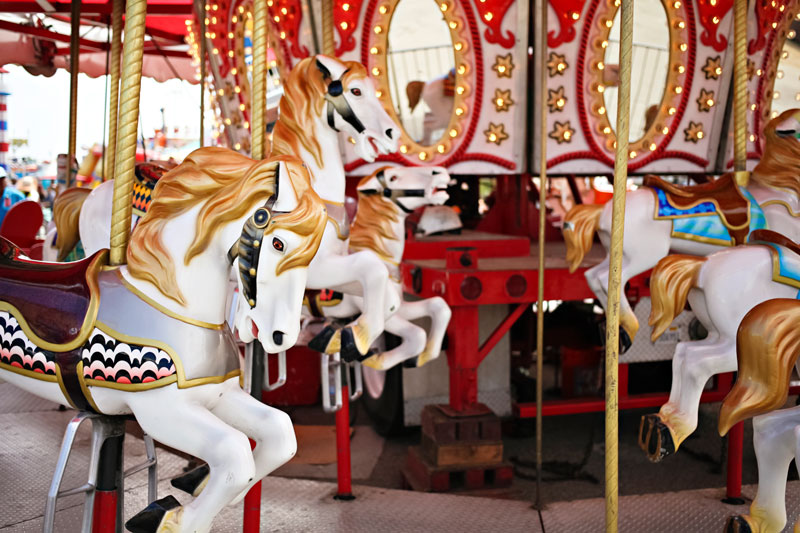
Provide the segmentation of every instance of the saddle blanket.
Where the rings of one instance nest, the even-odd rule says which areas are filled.
[[[656,219],[671,219],[673,224],[672,237],[723,246],[730,246],[736,244],[728,228],[719,215],[717,205],[711,201],[702,202],[688,209],[680,209],[670,203],[665,192],[661,189],[655,188],[657,201]],[[763,211],[749,191],[740,186],[741,193],[749,201],[750,217],[749,232],[759,229],[767,229],[767,222]]]
[[[800,289],[800,259],[799,255],[783,246],[770,242],[756,241],[753,243],[769,247],[772,253],[773,267],[773,272],[772,277],[773,281],[787,285],[795,288]],[[795,298],[800,299],[800,290]]]

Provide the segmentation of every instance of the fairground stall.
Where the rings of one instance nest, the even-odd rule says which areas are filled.
[[[0,359],[2,444],[15,468],[0,465],[0,494],[13,503],[0,530],[99,531],[379,530],[552,531],[780,531],[800,514],[797,483],[784,492],[787,468],[797,448],[796,426],[781,408],[792,393],[793,307],[800,284],[797,163],[800,126],[800,3],[795,1],[673,0],[380,0],[85,1],[70,2],[0,2],[0,64],[19,64],[35,75],[69,68],[73,82],[54,112],[69,114],[60,179],[49,233],[21,241],[10,224],[0,226],[0,316],[5,324]],[[565,443],[544,430],[543,417],[569,417],[605,411],[602,499],[549,498],[542,457]],[[636,454],[649,460],[622,476],[668,478],[687,438],[699,439],[700,405],[725,399],[719,430],[710,447],[723,447],[720,479],[683,490],[619,496],[620,469],[629,468],[619,411],[640,409]],[[141,76],[197,82],[198,151],[162,162],[137,141]],[[305,450],[295,415],[298,405],[337,414],[327,441],[336,443],[336,485],[272,471]],[[76,165],[77,72],[109,77],[107,138],[85,165]],[[366,411],[379,437],[406,439],[382,470],[392,472],[393,484],[353,485],[353,474],[368,456],[351,437],[351,410]],[[756,463],[742,421],[754,415],[759,491],[742,485],[742,462]],[[535,418],[526,461],[508,452],[509,436]],[[70,460],[88,468],[88,481],[65,491],[61,485]],[[84,419],[92,422],[91,446],[75,438]],[[147,469],[148,480],[126,484],[125,477]],[[30,438],[52,443],[52,449],[27,449]],[[536,485],[520,493],[526,467]],[[9,149],[0,117],[0,157]],[[152,143],[169,143],[166,125]],[[85,492],[85,505],[63,503]]]

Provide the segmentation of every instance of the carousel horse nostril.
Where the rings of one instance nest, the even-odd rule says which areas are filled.
[[[276,345],[280,346],[283,342],[284,332],[277,330],[275,331],[274,331],[272,336],[274,341]]]
[[[385,133],[390,138],[388,139],[393,139],[393,132],[392,128],[388,128]]]

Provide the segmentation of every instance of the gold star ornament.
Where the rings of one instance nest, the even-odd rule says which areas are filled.
[[[559,144],[572,142],[570,141],[575,132],[571,127],[569,120],[562,123],[557,121],[555,121],[553,130],[548,135],[548,137],[555,140]]]
[[[514,67],[513,61],[513,57],[511,53],[507,54],[509,55],[503,56],[498,55],[492,68],[496,72],[499,77],[504,77],[511,78]]]
[[[564,109],[567,99],[565,95],[565,91],[564,86],[561,86],[556,89],[548,89],[548,98],[547,103],[550,113],[562,111]]]
[[[684,130],[685,136],[685,141],[697,144],[704,136],[703,127],[702,123],[697,123],[690,120],[689,126]]]
[[[566,70],[568,66],[565,55],[558,54],[554,52],[552,52],[549,54],[547,66],[549,72],[549,76],[553,77],[557,75],[563,75]]]
[[[494,95],[493,102],[498,112],[503,111],[508,111],[510,106],[514,104],[514,102],[511,98],[511,90],[506,90],[496,89]]]
[[[721,58],[719,55],[715,57],[708,57],[704,66],[702,70],[705,74],[706,80],[713,79],[717,80],[722,73]]]
[[[487,142],[493,143],[499,145],[508,138],[508,134],[504,130],[504,124],[495,124],[490,122],[488,129],[484,131],[484,135],[486,136]]]
[[[708,91],[702,88],[698,97],[696,101],[698,105],[698,110],[702,112],[709,112],[715,104],[714,91]]]

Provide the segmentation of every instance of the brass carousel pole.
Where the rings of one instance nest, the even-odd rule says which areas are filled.
[[[541,494],[542,441],[542,405],[544,342],[544,331],[543,327],[544,301],[545,243],[547,167],[546,161],[547,127],[547,65],[545,59],[547,48],[547,28],[548,6],[547,0],[541,0],[540,56],[541,60],[540,69],[541,88],[540,97],[540,162],[539,211],[538,260],[537,332],[536,361],[536,496],[535,505],[536,509],[542,509]]]
[[[747,120],[746,116],[747,106],[747,52],[746,45],[747,39],[746,32],[747,22],[746,18],[748,2],[744,0],[740,0],[734,3],[734,103],[733,107],[734,129],[734,169],[737,173],[746,170]]]
[[[612,205],[612,226],[608,288],[608,295],[605,364],[606,396],[605,416],[605,471],[606,533],[614,533],[618,532],[618,376],[620,300],[624,221],[628,160],[631,68],[633,23],[633,0],[621,0],[621,26],[619,63],[620,67],[616,133],[616,151],[614,173],[614,185]]]
[[[71,24],[70,49],[70,92],[69,115],[69,131],[66,172],[66,187],[69,188],[72,184],[72,162],[75,157],[76,147],[77,105],[78,76],[79,64],[79,43],[81,0],[73,0],[71,3],[71,16],[70,20]]]
[[[119,125],[115,158],[115,180],[113,193],[110,260],[111,265],[120,265],[125,263],[130,230],[132,206],[131,202],[137,140],[139,104],[146,12],[146,0],[128,0],[125,15],[125,35],[119,109]]]
[[[331,57],[335,57],[335,50],[333,30],[334,29],[333,14],[333,0],[321,0],[322,6],[322,47],[323,45],[322,53]]]
[[[103,180],[113,179],[115,168],[117,137],[120,66],[121,44],[123,17],[124,0],[113,0],[112,9],[112,35],[110,69],[109,123],[108,142],[104,157],[104,165]]]
[[[253,78],[251,132],[252,158],[258,160],[263,159],[266,155],[265,150],[266,131],[265,114],[266,100],[267,58],[268,49],[267,38],[267,0],[254,0],[253,43]]]

